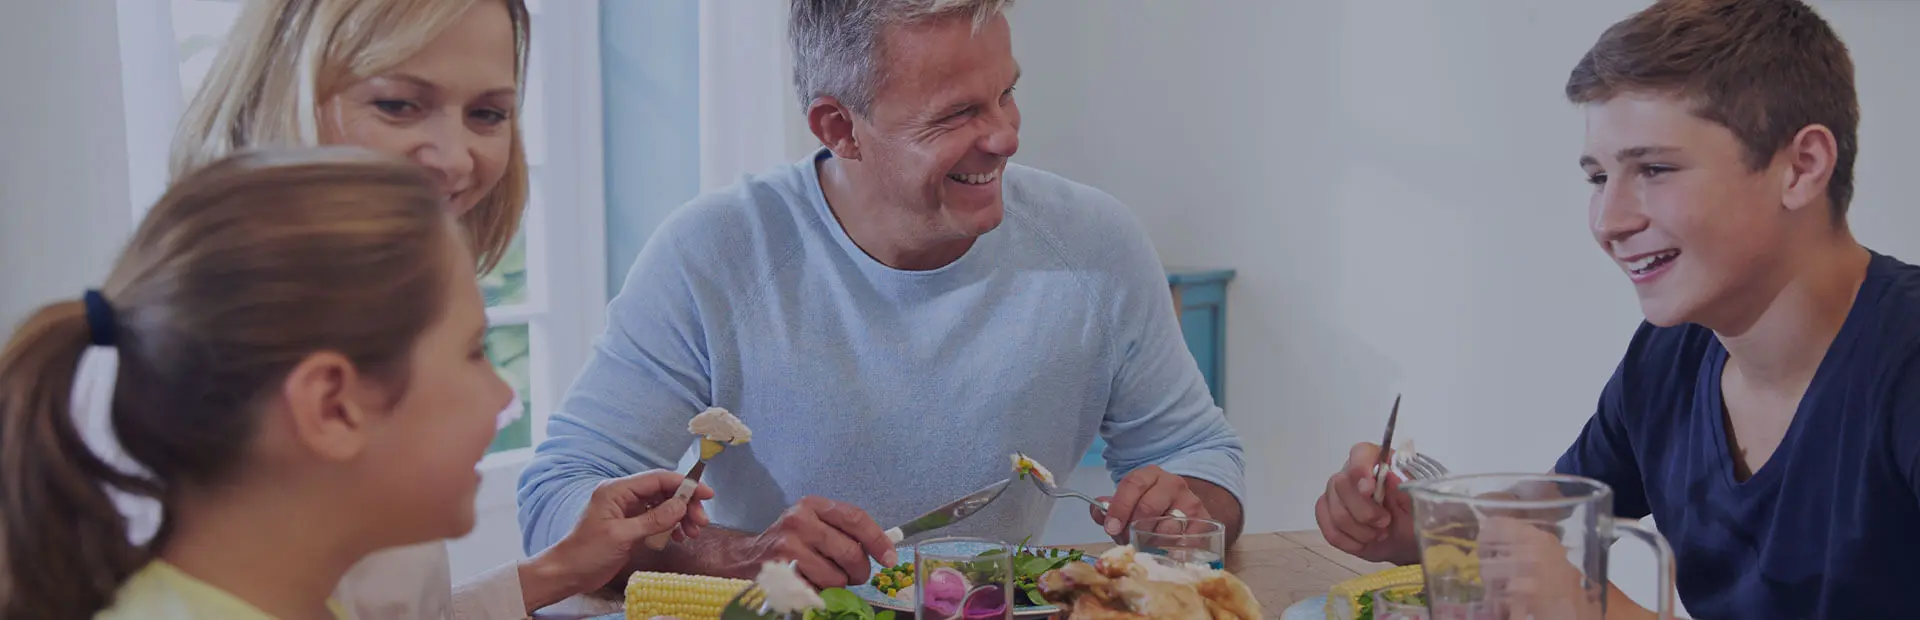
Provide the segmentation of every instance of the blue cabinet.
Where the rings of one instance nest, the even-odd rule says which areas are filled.
[[[1224,408],[1226,288],[1236,273],[1231,269],[1185,268],[1167,267],[1167,273],[1172,301],[1189,351],[1194,358],[1216,404]],[[1097,437],[1080,464],[1089,467],[1105,467],[1101,453],[1106,445],[1104,439]]]

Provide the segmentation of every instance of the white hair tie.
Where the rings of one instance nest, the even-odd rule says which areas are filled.
[[[131,477],[154,480],[152,472],[136,461],[125,449],[114,430],[112,417],[113,401],[119,366],[119,354],[116,343],[117,327],[112,308],[98,291],[88,290],[84,298],[91,343],[81,354],[70,393],[69,408],[73,424],[82,442],[96,458],[113,470]],[[163,506],[158,499],[128,492],[112,484],[102,482],[102,487],[127,522],[127,537],[135,546],[146,545],[156,534],[163,518]]]

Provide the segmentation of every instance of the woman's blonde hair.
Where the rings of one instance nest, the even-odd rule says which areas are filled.
[[[170,501],[181,483],[206,487],[228,481],[256,435],[262,404],[299,362],[320,351],[340,354],[396,396],[405,392],[412,347],[447,308],[451,270],[444,257],[460,240],[429,171],[402,159],[345,146],[268,152],[243,150],[181,176],[149,212],[105,280],[99,312],[76,298],[44,306],[26,321],[0,351],[0,564],[0,619],[88,618],[110,604],[114,591],[167,541],[173,524],[164,523],[150,547],[129,542],[126,520],[101,485],[160,499],[169,517],[178,514]],[[108,422],[120,446],[153,477],[131,476],[94,454],[70,408],[77,367],[90,343],[113,347],[119,358]]]
[[[319,144],[318,111],[320,104],[354,83],[384,73],[416,55],[480,1],[505,1],[515,36],[515,81],[523,94],[530,33],[528,13],[523,0],[251,0],[244,9],[181,121],[172,145],[170,176],[177,178],[237,150],[261,146],[306,146]],[[481,273],[489,271],[503,258],[520,224],[531,187],[517,114],[511,119],[512,139],[505,173],[497,186],[460,220],[474,244]]]

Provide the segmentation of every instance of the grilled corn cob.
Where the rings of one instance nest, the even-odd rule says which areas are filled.
[[[1389,588],[1413,587],[1417,589],[1425,584],[1421,564],[1398,567],[1350,579],[1336,584],[1330,589],[1325,609],[1326,616],[1331,620],[1366,620],[1360,613],[1362,598],[1370,597],[1373,591]]]
[[[675,617],[681,620],[718,620],[721,611],[732,597],[752,584],[747,580],[669,573],[637,572],[630,577],[625,592],[625,609],[628,620],[644,620],[659,616]]]

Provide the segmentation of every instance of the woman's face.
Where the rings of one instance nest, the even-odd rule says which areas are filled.
[[[468,212],[494,189],[504,174],[511,149],[516,111],[515,42],[511,20],[504,2],[484,1],[476,3],[453,25],[418,53],[387,72],[350,85],[320,105],[322,143],[355,145],[407,157],[437,173],[450,211],[457,216]]]

